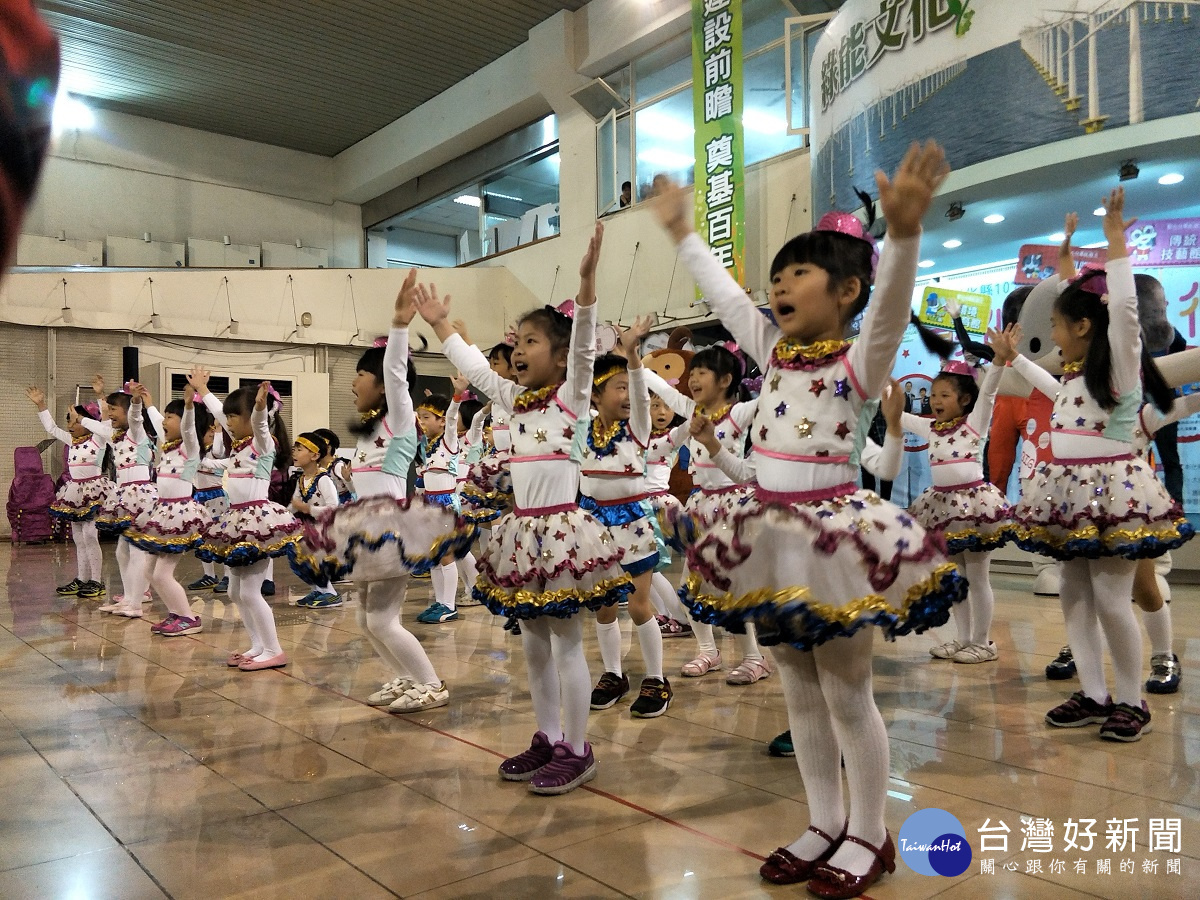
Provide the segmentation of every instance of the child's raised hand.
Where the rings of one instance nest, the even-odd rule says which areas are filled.
[[[211,374],[210,370],[199,365],[194,365],[189,373],[187,377],[188,382],[195,392],[203,396],[209,391],[207,387]]]
[[[576,299],[576,304],[586,306],[595,303],[594,285],[596,273],[598,266],[604,231],[603,222],[596,222],[593,234],[589,241],[588,247],[581,261],[579,272],[582,284],[594,286],[592,290],[586,291],[581,289],[580,294]]]
[[[444,298],[439,297],[434,283],[429,285],[419,284],[416,289],[415,305],[418,313],[425,322],[431,326],[436,328],[447,320],[449,313],[451,299],[449,295]]]
[[[960,314],[961,310],[960,304],[954,299],[949,297],[944,300],[944,306],[948,316],[952,319],[958,318]]]
[[[648,203],[657,221],[678,244],[694,230],[692,204],[687,188],[676,183],[668,176],[661,174],[654,177]]]
[[[414,317],[416,309],[417,285],[417,272],[415,268],[411,268],[408,273],[396,298],[393,319],[393,327],[402,328],[408,327]]]
[[[455,319],[450,323],[453,328],[460,336],[467,345],[471,345],[473,343],[469,336],[468,330],[465,321],[461,319]]]
[[[40,410],[45,408],[46,395],[43,389],[33,386],[29,386],[26,390],[26,394],[29,399]]]
[[[621,329],[620,340],[630,359],[638,355],[641,343],[649,334],[657,319],[654,314],[637,318],[630,327]]]
[[[880,410],[884,417],[890,431],[898,431],[900,427],[900,417],[904,410],[905,394],[898,380],[892,379],[884,389],[880,402]]]
[[[1126,230],[1136,222],[1136,218],[1127,221],[1123,217],[1125,194],[1123,188],[1119,187],[1112,190],[1109,195],[1102,203],[1106,211],[1103,221],[1103,228],[1105,236],[1109,243],[1108,254],[1109,259],[1127,256],[1125,237]]]
[[[1073,236],[1077,229],[1079,218],[1077,212],[1070,212],[1066,214],[1064,222],[1064,244],[1069,245]]]
[[[456,396],[461,396],[466,394],[470,386],[469,379],[457,372],[450,378]]]
[[[891,180],[880,170],[875,173],[880,205],[886,219],[888,236],[900,238],[914,237],[920,233],[922,218],[930,206],[933,196],[950,172],[942,147],[931,139],[923,145],[913,142]]]
[[[1021,337],[1021,326],[1015,323],[1010,325],[1001,332],[993,328],[989,328],[987,332],[988,342],[995,352],[993,365],[1006,366],[1018,356],[1018,347]]]
[[[97,374],[92,377],[91,386],[97,396],[104,396],[106,393],[106,388],[105,381],[102,375]]]
[[[255,409],[262,411],[267,408],[267,402],[271,386],[270,381],[261,381],[256,396]]]

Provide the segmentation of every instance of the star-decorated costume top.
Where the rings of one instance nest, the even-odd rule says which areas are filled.
[[[440,437],[430,442],[425,460],[417,469],[418,474],[423,480],[425,493],[430,494],[452,494],[456,489],[462,449],[460,443],[457,428],[457,420],[461,401],[452,400],[447,409],[445,416],[445,429]]]
[[[1020,533],[1019,543],[1024,549],[1061,559],[1118,556],[1133,559],[1159,556],[1189,540],[1195,531],[1150,468],[1134,452],[1134,434],[1143,395],[1140,365],[1141,336],[1132,266],[1127,256],[1109,260],[1106,267],[1109,322],[1107,338],[1111,349],[1111,391],[1116,407],[1106,411],[1088,391],[1081,364],[1066,364],[1061,382],[1023,355],[1012,364],[1029,383],[1055,401],[1050,430],[1051,461],[1040,465],[1023,487],[1023,496],[1014,513]]]
[[[200,547],[205,532],[211,523],[211,518],[205,507],[193,497],[194,483],[202,457],[201,445],[195,427],[194,407],[185,406],[180,422],[180,440],[160,443],[160,457],[156,468],[158,495],[153,505],[135,518],[124,532],[125,539],[150,553],[180,553]]]
[[[698,530],[687,552],[690,575],[683,594],[694,615],[705,621],[738,629],[753,622],[761,643],[788,643],[803,650],[870,625],[879,625],[887,638],[945,623],[952,603],[962,599],[966,585],[945,557],[941,542],[901,510],[857,486],[862,449],[877,398],[886,384],[908,320],[920,239],[890,238],[879,262],[877,285],[856,342],[829,341],[806,346],[792,340],[760,313],[696,234],[681,242],[680,255],[708,303],[740,345],[764,370],[763,386],[750,427],[751,461],[758,483],[736,506]]]
[[[50,512],[57,517],[72,521],[89,521],[97,515],[114,487],[102,474],[101,464],[111,431],[111,424],[84,417],[80,420],[89,433],[77,439],[67,431],[57,426],[48,410],[40,410],[39,419],[47,434],[68,446],[67,459],[67,480],[58,490]]]
[[[511,443],[509,466],[513,487],[514,511],[497,520],[482,558],[474,595],[495,614],[531,618],[542,616],[571,617],[583,606],[594,609],[615,603],[633,587],[619,565],[623,555],[604,525],[578,506],[581,429],[587,428],[595,353],[595,306],[576,306],[573,322],[565,382],[529,391],[496,375],[479,349],[466,344],[459,335],[450,335],[442,347],[447,358],[482,392],[493,399],[493,409],[508,412]]]
[[[111,438],[110,448],[117,475],[116,488],[109,493],[104,506],[97,519],[98,527],[108,532],[121,533],[137,518],[152,507],[158,495],[157,487],[150,476],[154,453],[154,447],[144,426],[143,409],[140,400],[133,398],[127,413],[128,428],[119,434],[112,431],[111,421],[102,424],[109,426]],[[156,408],[151,407],[144,412],[149,416],[157,432],[162,434],[162,417]]]

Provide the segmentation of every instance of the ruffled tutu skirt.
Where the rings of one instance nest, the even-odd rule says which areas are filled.
[[[223,488],[219,487],[200,489],[194,490],[193,499],[204,506],[211,520],[217,520],[228,511],[229,507],[228,497]]]
[[[682,507],[668,506],[662,522],[666,539],[669,544],[682,550],[692,545],[708,531],[715,522],[725,520],[744,504],[753,491],[754,483],[745,483],[711,490],[695,489]]]
[[[472,521],[481,524],[495,521],[511,508],[513,495],[511,479],[506,458],[487,457],[471,465],[461,491],[461,499]]]
[[[204,561],[219,562],[232,567],[246,566],[264,559],[288,555],[301,538],[302,526],[292,513],[280,505],[266,499],[231,505],[224,516],[210,524],[204,534],[204,538],[196,553]]]
[[[142,515],[150,510],[158,499],[157,485],[152,482],[138,482],[140,483],[117,484],[107,495],[104,506],[97,517],[97,525],[100,530],[111,533],[122,533],[125,529]]]
[[[69,480],[60,487],[50,508],[51,515],[72,522],[90,521],[100,514],[114,489],[114,484],[108,479],[101,476],[92,479],[77,481]]]
[[[1012,510],[1004,494],[995,486],[987,482],[982,482],[977,485],[948,491],[928,488],[911,504],[909,512],[925,529],[941,533],[950,555],[966,552],[990,552],[1017,538],[1016,530],[1012,523]]]
[[[310,584],[317,585],[349,578],[355,581],[378,581],[426,573],[448,554],[461,558],[470,550],[476,534],[476,527],[448,508],[419,495],[409,498],[378,496],[358,499],[345,505],[323,510],[316,519],[305,524],[303,540],[291,551],[291,566],[299,577]]]
[[[664,545],[660,549],[660,555],[664,555],[664,559],[660,561],[660,568],[664,568],[670,564],[670,551],[683,552],[683,546],[676,540],[671,523],[679,521],[684,505],[672,494],[667,492],[652,494],[649,498],[649,502],[655,513],[655,523],[659,536]]]
[[[622,552],[621,569],[633,577],[658,569],[660,562],[659,548],[660,542],[654,522],[654,511],[647,499],[625,503],[605,505],[590,497],[582,496],[579,502],[580,508],[590,513],[602,524],[608,528],[611,536]]]
[[[634,590],[629,577],[621,568],[623,553],[608,529],[587,512],[574,506],[538,515],[508,514],[496,522],[479,563],[480,573],[472,594],[494,614],[526,620],[546,616],[569,619],[583,608],[595,610],[614,604]]]
[[[159,499],[150,510],[138,517],[124,532],[124,537],[136,546],[149,552],[158,554],[181,553],[193,550],[200,546],[212,520],[205,507],[192,497],[177,500]]]
[[[1019,531],[1018,543],[1023,549],[1058,559],[1121,557],[1129,559],[1155,558],[1193,538],[1194,529],[1152,471],[1140,458],[1124,460],[1066,466],[1052,462],[1040,465],[1022,487],[1022,499],[1013,512]]]
[[[887,640],[947,623],[951,605],[965,598],[967,585],[945,553],[940,536],[927,532],[909,514],[871,492],[846,485],[843,489],[807,494],[774,494],[757,488],[717,512],[717,518],[694,524],[691,529],[699,537],[686,548],[690,574],[680,595],[697,620],[739,632],[754,623],[759,641],[766,645],[786,643],[803,650],[869,626],[879,626]]]

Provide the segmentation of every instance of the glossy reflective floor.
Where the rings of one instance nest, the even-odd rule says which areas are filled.
[[[769,888],[756,875],[762,856],[795,838],[808,820],[795,761],[767,757],[767,741],[787,726],[778,675],[749,687],[730,687],[716,674],[700,679],[672,678],[676,699],[666,717],[631,720],[625,704],[591,717],[590,734],[600,767],[595,782],[562,798],[537,797],[496,777],[498,760],[525,747],[534,729],[518,643],[482,608],[465,609],[457,623],[426,627],[412,621],[426,604],[429,582],[416,582],[404,616],[452,688],[451,706],[414,717],[393,717],[360,702],[386,675],[355,623],[354,608],[310,613],[288,605],[300,586],[281,566],[275,616],[292,663],[284,670],[242,674],[222,664],[227,652],[244,644],[233,609],[211,593],[194,602],[206,631],[183,639],[152,638],[147,622],[103,616],[92,603],[55,597],[53,587],[74,577],[69,548],[2,546],[0,559],[8,596],[0,607],[0,898],[46,897],[707,897],[808,896],[801,888]],[[902,863],[869,892],[875,898],[1195,897],[1200,876],[1200,681],[1200,588],[1175,588],[1176,646],[1189,676],[1180,694],[1151,698],[1154,732],[1135,745],[1101,743],[1094,728],[1050,732],[1041,717],[1076,684],[1045,682],[1042,670],[1064,640],[1057,600],[1032,597],[1024,577],[996,575],[998,663],[964,667],[928,659],[929,635],[877,646],[875,691],[890,731],[892,782],[887,817],[893,835],[918,808],[941,807],[960,819],[978,858],[954,879],[917,874]],[[1058,850],[1066,818],[1096,818],[1099,845],[1090,853],[1021,853],[1021,816],[1051,818]],[[996,874],[980,873],[978,828],[1003,819],[1011,831],[1007,852],[989,852]],[[1145,852],[1151,818],[1181,819],[1182,852]],[[1106,852],[1105,821],[1139,819],[1136,853]],[[669,672],[692,655],[690,638],[665,642]],[[594,677],[601,669],[590,626],[587,644]],[[1101,858],[1112,858],[1112,875],[1095,872]],[[626,656],[631,674],[640,671],[636,648]],[[1134,859],[1135,875],[1119,872],[1124,858]],[[1180,859],[1181,875],[1166,873],[1170,858]],[[1055,856],[1065,859],[1065,873],[1050,870]],[[1036,859],[1044,874],[1025,874]]]

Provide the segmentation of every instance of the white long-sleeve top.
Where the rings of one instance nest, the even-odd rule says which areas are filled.
[[[315,518],[324,510],[338,506],[339,502],[338,490],[332,478],[325,471],[321,470],[310,480],[303,473],[297,481],[293,497],[309,505],[309,515]]]
[[[578,496],[580,466],[575,449],[577,428],[587,427],[595,349],[595,306],[576,306],[565,382],[531,392],[499,377],[479,350],[466,344],[459,335],[450,335],[443,345],[443,352],[456,368],[493,401],[493,417],[499,409],[510,413],[511,456],[509,461],[516,510],[531,511],[574,506]]]
[[[358,438],[351,470],[356,494],[360,498],[383,496],[402,498],[406,496],[408,470],[417,451],[418,441],[414,409],[407,381],[408,353],[408,327],[390,329],[383,365],[387,412],[374,426],[371,432]]]
[[[696,403],[652,371],[647,369],[645,377],[649,390],[660,397],[672,411],[686,420],[670,431],[670,441],[677,447],[687,445],[689,449],[689,470],[696,486],[703,490],[715,490],[731,486],[737,482],[729,477],[710,457],[706,448],[690,435],[690,421],[697,409]],[[754,417],[757,406],[756,399],[733,404],[718,412],[713,420],[717,438],[725,450],[735,458],[743,458],[747,430]]]
[[[226,461],[227,493],[231,505],[263,500],[267,499],[276,450],[270,429],[268,411],[255,408],[251,413],[250,419],[253,432],[250,437],[234,442],[231,455]]]
[[[1108,340],[1111,350],[1111,385],[1116,407],[1110,411],[1103,409],[1088,391],[1082,372],[1065,372],[1061,382],[1023,355],[1018,355],[1012,366],[1035,388],[1055,400],[1050,432],[1051,449],[1055,462],[1066,464],[1086,460],[1129,456],[1133,449],[1135,422],[1142,402],[1141,359],[1141,333],[1137,313],[1137,299],[1131,264],[1127,256],[1108,261],[1106,267],[1109,320]]]
[[[1146,451],[1160,429],[1200,412],[1200,393],[1193,393],[1175,399],[1172,410],[1168,413],[1163,413],[1151,403],[1144,403],[1139,411],[1133,437],[1134,452],[1143,457]]]
[[[676,429],[669,428],[659,434],[652,431],[645,451],[646,481],[646,490],[652,494],[661,494],[669,491],[671,470],[675,466],[680,444],[674,443],[677,439],[685,443],[688,436],[678,434]]]
[[[904,449],[903,437],[887,433],[882,446],[868,437],[860,453],[860,464],[882,481],[894,481],[899,475],[902,466]],[[735,457],[723,448],[712,460],[728,477],[739,483],[743,483],[757,480],[756,469],[754,456],[743,458]]]
[[[228,425],[228,420],[224,413],[222,402],[211,393],[207,393],[200,399],[220,427],[215,433],[212,448],[204,453],[195,479],[195,487],[200,490],[209,490],[222,487],[224,482],[223,476],[227,461],[224,455],[224,438]]]
[[[80,419],[83,426],[88,429],[90,434],[78,439],[56,424],[48,410],[40,410],[39,419],[48,435],[69,446],[67,458],[69,480],[77,481],[91,480],[102,475],[100,464],[112,430],[110,423],[104,423],[88,418]]]
[[[143,411],[140,401],[135,398],[130,405],[127,416],[128,428],[120,434],[113,433],[112,448],[117,475],[117,485],[133,483],[149,482],[151,474],[150,468],[153,458],[153,447],[144,428]]]
[[[456,489],[462,449],[457,430],[457,421],[460,404],[458,400],[452,400],[447,409],[445,417],[445,429],[440,437],[430,443],[425,463],[418,467],[418,474],[422,477],[425,492],[431,494],[451,493]]]
[[[616,424],[617,428],[608,443],[604,443],[598,417],[589,422],[581,469],[580,489],[582,494],[603,502],[644,497],[647,493],[645,456],[651,429],[649,394],[644,375],[644,367],[628,370],[629,381],[630,419]]]
[[[750,431],[757,480],[764,490],[785,493],[818,491],[857,482],[860,457],[870,420],[860,422],[866,401],[880,396],[889,376],[911,312],[911,298],[919,252],[919,238],[889,238],[879,260],[875,289],[858,338],[853,343],[835,342],[804,347],[786,337],[780,329],[765,318],[695,233],[691,234],[680,244],[680,256],[709,304],[740,345],[764,370],[764,383]]]
[[[947,423],[936,423],[932,420],[904,412],[900,418],[904,429],[920,436],[929,443],[929,455],[932,479],[935,488],[947,490],[983,482],[982,450],[990,425],[991,417],[1003,368],[990,366],[983,377],[978,398],[970,414]]]
[[[201,445],[195,429],[195,415],[193,407],[185,407],[181,420],[180,429],[181,437],[179,441],[161,443],[160,448],[162,452],[157,468],[157,484],[160,498],[173,500],[191,497],[202,455]]]

